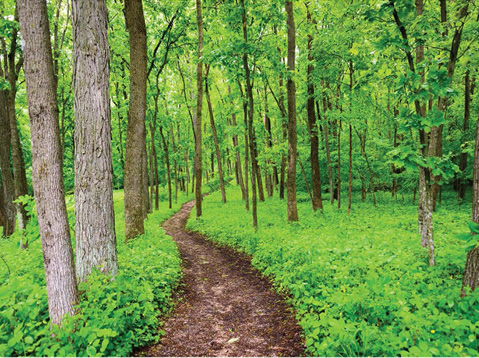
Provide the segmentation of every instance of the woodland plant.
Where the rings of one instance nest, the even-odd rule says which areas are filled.
[[[40,244],[38,228],[33,217],[24,234],[29,243],[28,249],[22,250],[18,244],[18,234],[0,241],[0,251],[6,265],[0,266],[0,356],[130,356],[135,347],[142,347],[149,343],[156,342],[161,334],[158,330],[161,316],[171,309],[172,292],[177,287],[181,274],[179,252],[171,238],[164,233],[159,224],[174,212],[163,205],[160,211],[155,211],[146,222],[146,234],[124,244],[124,235],[121,229],[123,212],[121,208],[123,193],[116,192],[115,197],[117,220],[119,271],[114,280],[95,269],[86,281],[79,284],[80,300],[76,310],[76,315],[65,317],[61,326],[50,326]]]
[[[418,237],[414,230],[415,207],[408,203],[412,196],[406,195],[407,202],[398,206],[392,205],[388,193],[378,193],[376,211],[371,203],[362,203],[354,196],[354,204],[359,208],[347,216],[326,204],[322,214],[311,212],[308,200],[300,200],[306,195],[302,192],[298,198],[299,213],[304,218],[299,224],[287,224],[284,210],[279,205],[278,199],[270,199],[260,205],[261,228],[256,232],[247,224],[247,219],[236,214],[243,204],[237,188],[228,190],[229,202],[222,206],[218,192],[204,199],[205,211],[201,221],[190,220],[188,226],[225,245],[233,246],[252,255],[253,264],[272,279],[277,289],[289,295],[306,338],[307,354],[318,356],[478,356],[479,342],[476,338],[479,332],[479,295],[477,291],[460,298],[466,245],[455,236],[464,230],[457,224],[468,221],[468,209],[451,204],[439,207],[436,215],[438,265],[428,267],[427,253],[414,245]]]

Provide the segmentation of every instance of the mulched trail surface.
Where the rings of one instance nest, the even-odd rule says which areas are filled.
[[[175,310],[167,320],[163,329],[166,333],[159,344],[145,348],[136,354],[143,356],[298,356],[304,355],[304,347],[300,329],[290,308],[282,297],[272,291],[272,284],[253,267],[248,257],[227,247],[219,247],[198,233],[185,230],[186,222],[195,201],[184,204],[181,210],[163,225],[168,235],[172,236],[177,243],[183,260],[183,291]]]

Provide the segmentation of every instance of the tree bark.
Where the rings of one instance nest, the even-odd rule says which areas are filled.
[[[15,230],[15,216],[16,210],[14,202],[15,198],[15,191],[14,180],[10,165],[11,130],[6,105],[6,100],[7,92],[1,89],[0,94],[0,165],[2,182],[1,183],[1,189],[3,193],[5,214],[3,230],[3,236],[9,236],[13,234]]]
[[[203,64],[202,60],[203,50],[203,24],[202,15],[201,0],[196,0],[197,23],[198,27],[198,62],[196,71],[197,79],[197,111],[195,127],[195,135],[196,139],[195,144],[195,165],[196,187],[195,193],[196,203],[196,217],[199,218],[202,214],[202,196],[201,192],[202,180],[202,130],[201,126],[202,118],[203,87],[202,78],[202,72]]]
[[[470,287],[474,291],[479,284],[479,248],[476,247],[468,252],[465,267],[462,286],[461,295],[463,297],[466,293],[466,287]],[[472,205],[472,221],[479,224],[479,111],[478,113],[478,120],[476,126],[476,132],[474,158],[473,179],[473,185],[472,192],[473,196]]]
[[[313,36],[308,33],[307,47],[308,55],[307,78],[307,91],[308,95],[307,100],[307,105],[308,129],[310,137],[310,153],[312,182],[312,204],[314,212],[318,209],[323,210],[321,187],[321,176],[319,162],[319,146],[318,129],[316,121],[314,92],[313,71],[313,61],[312,48]],[[311,26],[311,14],[307,5],[306,4],[308,25]]]
[[[206,95],[211,127],[213,135],[216,156],[218,167],[218,171],[220,186],[222,197],[222,203],[226,203],[225,183],[224,183],[222,163],[221,160],[221,156],[218,139],[212,106],[211,101],[208,82],[208,77],[210,66],[206,64],[205,87],[205,93]]]
[[[295,53],[296,49],[295,40],[295,27],[292,1],[286,1],[285,6],[287,14],[288,38],[288,71],[289,69],[287,84],[288,119],[288,151],[287,204],[288,221],[298,221],[298,215],[296,197],[296,168],[297,146],[296,119],[296,88],[294,79],[295,69]]]
[[[125,195],[124,201],[125,209],[125,241],[144,233],[145,204],[144,195],[145,181],[144,168],[146,149],[146,128],[145,124],[146,104],[147,58],[147,45],[146,28],[142,4],[142,0],[125,0],[125,17],[127,29],[129,33],[130,55],[130,95],[127,132],[125,158],[124,185]]]
[[[248,62],[248,56],[245,49],[243,55],[243,63],[246,80],[246,92],[248,100],[248,123],[247,128],[248,132],[252,171],[251,169],[252,199],[252,210],[253,226],[256,231],[258,226],[257,211],[257,178],[256,180],[257,171],[256,167],[257,163],[255,155],[255,139],[253,123],[254,123],[254,104],[252,87],[250,70]],[[246,9],[244,0],[241,0],[242,11],[242,19],[243,37],[246,45],[248,42],[246,13]]]
[[[75,225],[76,247],[76,271],[78,281],[84,281],[94,268],[99,268],[103,273],[115,276],[118,270],[113,199],[113,176],[111,145],[111,118],[109,88],[110,69],[109,64],[109,48],[107,31],[108,23],[108,12],[105,0],[77,0],[73,2],[72,11],[74,67],[73,72],[75,131]]]
[[[15,192],[15,199],[21,196],[28,195],[28,188],[25,164],[23,152],[21,145],[17,124],[15,108],[16,90],[16,85],[18,78],[18,74],[22,66],[23,60],[23,55],[21,55],[17,63],[15,62],[17,49],[17,41],[18,33],[15,27],[12,29],[10,49],[8,55],[5,59],[8,69],[6,74],[10,87],[7,93],[6,99],[11,133],[11,141],[13,169],[13,173]],[[19,229],[23,229],[29,219],[26,213],[25,207],[21,204],[17,204],[18,219]],[[18,11],[16,8],[15,14],[15,18],[18,22]]]
[[[470,90],[470,72],[468,69],[465,74],[465,84],[464,107],[463,133],[465,136],[469,128],[470,112],[471,95]],[[461,201],[465,198],[466,186],[465,180],[463,178],[459,179],[458,192],[458,196]],[[460,153],[460,163],[459,168],[462,174],[463,174],[467,166],[467,153]]]
[[[18,4],[20,27],[24,42],[25,74],[31,128],[33,183],[43,253],[50,318],[53,324],[60,324],[62,319],[65,315],[74,313],[74,308],[78,300],[77,289],[69,226],[64,196],[64,190],[61,163],[61,154],[58,118],[58,111],[49,26],[47,11],[47,5],[45,0],[19,0]]]

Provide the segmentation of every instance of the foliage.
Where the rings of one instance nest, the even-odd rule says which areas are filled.
[[[40,240],[30,240],[29,250],[21,250],[17,244],[16,236],[0,240],[0,251],[5,264],[0,269],[0,356],[130,356],[133,349],[157,341],[162,332],[158,330],[160,318],[171,309],[171,296],[178,283],[181,274],[179,253],[176,246],[169,236],[164,233],[159,224],[180,207],[177,203],[171,211],[163,202],[159,210],[150,215],[145,226],[146,234],[126,244],[124,240],[123,203],[123,192],[115,192],[116,227],[120,270],[114,281],[97,271],[91,274],[86,282],[80,284],[81,297],[75,316],[65,318],[61,327],[54,326],[51,331],[48,316],[48,308]],[[38,226],[28,224],[30,228],[26,233],[27,238],[39,236]],[[183,202],[187,199],[182,195],[179,202]]]
[[[479,353],[479,291],[460,299],[465,244],[454,237],[463,229],[457,224],[468,220],[468,208],[450,204],[439,207],[436,216],[436,237],[437,267],[428,267],[427,254],[418,244],[420,240],[415,227],[417,208],[410,203],[411,196],[407,196],[399,203],[395,204],[388,193],[377,193],[378,207],[355,200],[352,213],[348,216],[325,203],[324,213],[313,213],[304,194],[298,198],[301,222],[287,225],[284,205],[277,199],[269,199],[259,207],[259,219],[262,224],[256,234],[250,226],[248,218],[240,214],[244,210],[239,189],[228,190],[229,203],[222,204],[218,193],[214,193],[205,199],[202,220],[189,219],[188,228],[200,231],[219,243],[232,246],[253,255],[253,264],[272,279],[277,289],[289,295],[306,338],[307,353],[316,356],[475,356]]]

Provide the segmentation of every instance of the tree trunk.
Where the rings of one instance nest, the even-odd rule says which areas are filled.
[[[319,146],[318,129],[316,121],[315,106],[313,74],[313,66],[312,64],[314,59],[312,53],[313,35],[308,34],[307,46],[308,54],[307,79],[307,91],[308,95],[307,100],[307,105],[308,129],[310,137],[310,153],[312,182],[312,204],[314,212],[318,209],[323,210],[321,186],[321,176],[319,162]],[[306,4],[307,14],[307,20],[310,27],[311,25],[311,14],[307,5]]]
[[[58,108],[51,50],[51,44],[46,0],[19,0],[18,4],[20,25],[24,46],[24,54],[25,62],[24,71],[26,80],[31,132],[32,150],[32,171],[33,183],[42,247],[48,297],[49,314],[53,324],[60,324],[62,319],[65,315],[74,313],[74,308],[78,301],[77,289],[69,225],[64,196],[64,190],[61,163],[61,153],[59,133]]]
[[[196,187],[195,193],[196,201],[196,217],[199,218],[202,214],[202,197],[201,193],[202,179],[202,135],[201,131],[202,111],[203,94],[202,73],[203,64],[202,60],[203,52],[203,25],[201,4],[201,0],[196,0],[197,23],[198,27],[198,62],[196,71],[197,79],[197,114],[195,126],[195,135],[196,139],[195,146],[195,165]]]
[[[477,246],[468,252],[465,267],[463,279],[461,295],[465,295],[465,290],[468,286],[474,291],[479,284],[479,248]],[[474,158],[473,179],[473,185],[472,192],[473,196],[472,205],[472,221],[479,224],[479,114],[476,126],[476,132]]]
[[[14,180],[10,165],[10,155],[11,133],[6,104],[6,91],[2,90],[0,92],[0,158],[1,180],[2,178],[1,187],[3,193],[5,213],[3,232],[3,236],[10,236],[15,230],[15,216],[16,210],[14,202],[15,198],[15,191]]]
[[[76,248],[76,272],[78,281],[84,281],[94,268],[99,268],[103,273],[115,276],[118,270],[113,199],[113,191],[111,145],[111,119],[109,89],[109,48],[107,32],[108,20],[108,12],[105,0],[75,0],[72,9],[74,68],[73,72],[75,131],[75,226]]]
[[[168,195],[168,199],[169,207],[171,210],[172,206],[172,194],[171,173],[171,168],[170,164],[169,151],[168,144],[164,135],[162,126],[160,124],[159,130],[163,145],[164,152],[167,169],[167,175]]]
[[[470,90],[470,73],[467,69],[465,76],[465,84],[464,107],[463,134],[465,136],[469,128],[470,112],[471,95]],[[465,180],[463,178],[459,179],[458,192],[458,196],[461,201],[465,198],[466,186]],[[460,161],[459,168],[461,173],[463,174],[467,166],[467,153],[460,153]]]
[[[287,205],[288,221],[298,221],[298,215],[296,197],[296,168],[297,146],[296,119],[296,91],[295,82],[293,77],[295,73],[295,53],[296,49],[295,40],[295,27],[292,1],[286,1],[285,6],[287,14],[288,36],[288,66],[289,74],[287,82],[288,121],[288,160],[287,195]]]
[[[252,210],[253,226],[256,231],[258,226],[257,211],[257,178],[256,180],[257,170],[256,166],[257,162],[255,156],[255,139],[253,122],[254,118],[254,104],[250,71],[247,54],[245,50],[243,53],[243,63],[246,80],[246,91],[248,102],[248,123],[247,128],[248,132],[251,161],[251,166],[252,168],[251,173],[252,195]],[[241,0],[242,11],[242,19],[243,37],[246,45],[248,44],[246,10],[244,0]]]
[[[125,241],[144,233],[144,223],[145,211],[144,192],[145,182],[144,168],[146,149],[146,130],[145,126],[147,70],[147,45],[146,28],[142,4],[142,0],[125,0],[125,16],[126,24],[129,34],[130,56],[130,96],[126,144],[124,178],[125,204]]]
[[[28,187],[26,175],[25,163],[18,130],[15,109],[16,85],[23,60],[22,54],[17,63],[15,63],[17,47],[17,39],[18,33],[15,27],[12,29],[10,50],[5,60],[8,65],[8,73],[6,73],[10,87],[7,93],[6,99],[11,133],[12,159],[13,165],[13,173],[15,193],[15,199],[21,196],[28,195]],[[17,204],[18,219],[19,229],[23,229],[29,219],[26,213],[25,207],[21,204]],[[15,14],[15,18],[18,22],[18,12],[16,8]]]
[[[330,151],[329,135],[328,120],[326,116],[327,108],[327,102],[324,92],[323,94],[323,114],[324,112],[323,121],[323,129],[324,141],[328,170],[329,187],[330,197],[330,203],[333,204],[334,200],[334,189],[333,178],[332,165]],[[324,84],[322,81],[322,87]],[[319,105],[316,106],[319,107]]]
[[[222,165],[221,160],[221,156],[215,123],[209,90],[208,77],[210,66],[206,64],[205,87],[205,93],[206,95],[211,127],[213,135],[214,142],[217,162],[218,166],[218,171],[220,186],[222,197],[222,203],[226,203],[225,183],[224,182]]]

